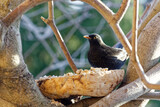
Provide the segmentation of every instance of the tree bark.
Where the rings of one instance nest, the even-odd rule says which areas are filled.
[[[20,19],[19,19],[13,23],[10,27],[6,29],[6,27],[1,22],[0,31],[0,38],[1,42],[0,53],[0,103],[1,107],[27,106],[38,107],[48,107],[52,106],[50,100],[46,99],[41,93],[38,88],[32,75],[28,70],[27,66],[24,62],[22,54],[21,37],[19,30],[20,26],[19,27]],[[0,19],[1,19],[7,15],[10,11],[16,7],[22,2],[25,0],[0,0]]]
[[[160,27],[160,13],[158,13],[146,26],[143,30],[138,39],[138,55],[141,63],[145,72],[152,68],[153,66],[157,64],[160,58],[160,31],[159,33]],[[130,61],[128,65],[126,79],[124,82],[124,84],[127,84],[133,81],[138,78],[138,77],[137,73],[132,62]],[[150,100],[145,100],[143,101],[132,101],[123,106],[126,107],[133,107],[137,106],[141,107],[142,106],[144,107],[147,103]]]
[[[12,10],[16,7],[25,0],[0,0],[0,19],[1,19],[5,16]]]

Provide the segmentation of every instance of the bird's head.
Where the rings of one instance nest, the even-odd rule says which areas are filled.
[[[103,40],[102,40],[101,36],[95,33],[92,34],[83,36],[85,37],[84,38],[88,39],[90,43],[91,46],[95,45],[98,46],[102,44],[103,44]]]

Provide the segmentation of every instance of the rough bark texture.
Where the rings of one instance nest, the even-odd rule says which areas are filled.
[[[83,69],[77,70],[76,74],[70,73],[63,75],[65,76],[53,77],[49,77],[39,78],[41,79],[37,81],[39,87],[42,93],[47,97],[53,99],[58,99],[67,98],[74,95],[81,95],[85,96],[100,97],[105,96],[112,92],[119,83],[123,80],[124,74],[124,70],[112,70],[108,71],[108,69],[96,68],[92,68],[92,66],[90,70],[81,70]]]
[[[27,67],[24,62],[22,55],[21,39],[19,29],[19,20],[16,21],[7,29],[6,30],[1,22],[0,31],[1,42],[0,55],[0,103],[1,107],[23,106],[42,107],[47,107],[51,106],[51,105],[50,101],[45,98],[41,93],[34,80],[32,74],[29,72]],[[17,5],[24,1],[22,0],[0,0],[0,20],[10,12],[10,9],[14,9]]]
[[[159,33],[160,29],[160,13],[158,13],[146,26],[143,30],[138,39],[138,55],[141,63],[144,69],[144,71],[148,71],[150,69],[156,64],[157,64],[160,58],[160,31]],[[127,72],[126,81],[125,79],[125,84],[127,84],[133,81],[138,78],[137,72],[136,71],[132,62],[130,61],[128,65]],[[128,104],[129,107],[133,107],[137,106],[142,107],[140,106],[145,106],[145,104],[149,101],[145,100],[142,104],[142,101],[133,101],[123,106],[125,106],[127,107]]]
[[[0,19],[1,19],[5,16],[12,10],[16,7],[25,0],[0,0]]]

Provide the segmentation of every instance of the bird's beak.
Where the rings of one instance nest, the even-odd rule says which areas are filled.
[[[87,35],[83,36],[83,37],[87,39],[92,39]]]

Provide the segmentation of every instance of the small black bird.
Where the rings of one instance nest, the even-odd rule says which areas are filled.
[[[88,57],[89,63],[92,65],[90,66],[97,67],[112,69],[119,69],[123,66],[125,62],[128,57],[128,56],[125,50],[118,48],[113,48],[106,45],[101,38],[100,35],[94,33],[94,34],[84,36],[84,38],[87,38],[88,39],[90,44],[90,48],[88,53]]]

